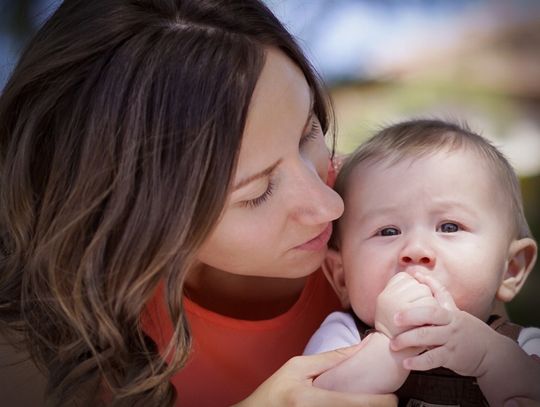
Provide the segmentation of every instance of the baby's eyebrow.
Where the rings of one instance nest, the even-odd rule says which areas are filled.
[[[281,158],[274,163],[268,167],[239,181],[239,182],[234,185],[233,190],[234,191],[258,179],[262,178],[271,174],[274,169],[282,162]]]
[[[400,207],[395,205],[391,205],[393,206],[380,206],[362,212],[362,218],[366,218],[368,219],[372,218],[376,215],[391,215],[396,212],[400,209]]]

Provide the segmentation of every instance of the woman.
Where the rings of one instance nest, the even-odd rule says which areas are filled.
[[[117,405],[172,405],[178,392],[178,405],[226,405],[244,399],[243,405],[337,405],[394,404],[393,396],[354,396],[322,391],[311,387],[312,378],[346,358],[354,349],[311,358],[293,358],[267,380],[274,371],[301,350],[310,334],[337,302],[318,269],[324,257],[332,222],[343,210],[341,199],[326,185],[330,158],[322,135],[329,126],[327,102],[313,72],[292,38],[263,4],[257,1],[180,0],[66,0],[33,39],[14,71],[0,100],[1,198],[1,248],[0,318],[3,334],[27,350],[45,374],[47,398],[52,405],[95,405],[98,400]]]

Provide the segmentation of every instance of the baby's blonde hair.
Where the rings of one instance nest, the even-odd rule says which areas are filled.
[[[352,172],[361,163],[368,164],[382,161],[386,161],[392,165],[405,158],[417,158],[444,150],[451,151],[468,148],[473,150],[487,164],[489,169],[493,171],[494,178],[500,181],[500,188],[506,196],[516,238],[532,237],[530,229],[524,214],[519,180],[514,170],[506,158],[490,141],[475,133],[465,124],[459,124],[433,119],[415,119],[398,123],[382,129],[347,157],[336,179],[335,189],[343,198]],[[330,244],[336,249],[339,245],[339,222],[336,222],[334,235]]]

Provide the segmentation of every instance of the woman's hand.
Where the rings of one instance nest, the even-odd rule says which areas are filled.
[[[353,346],[315,355],[305,356],[298,356],[291,359],[262,384],[246,399],[235,406],[238,407],[246,407],[255,406],[259,407],[306,406],[312,407],[325,406],[397,406],[397,398],[393,395],[362,395],[336,392],[320,389],[313,386],[313,381],[318,375],[342,362],[354,354],[359,346]]]
[[[401,387],[409,375],[410,371],[403,368],[403,359],[418,354],[418,350],[411,347],[400,352],[391,352],[389,348],[390,339],[385,334],[378,332],[374,332],[363,338],[355,354],[336,366],[324,372],[316,378],[314,382],[315,386],[325,389],[358,394],[390,394]]]

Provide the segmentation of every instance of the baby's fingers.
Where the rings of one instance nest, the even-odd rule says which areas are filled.
[[[387,283],[387,287],[391,287],[400,285],[404,283],[413,280],[414,282],[414,278],[408,273],[404,272],[399,272],[394,275]]]
[[[452,315],[447,309],[437,306],[419,306],[397,312],[394,317],[394,323],[398,326],[402,327],[411,326],[436,325],[448,325],[452,320]]]
[[[402,333],[391,340],[390,346],[393,351],[397,351],[408,348],[419,348],[423,349],[440,346],[446,343],[448,339],[448,330],[446,326],[421,326]]]
[[[419,282],[428,286],[431,290],[435,298],[441,306],[449,310],[457,310],[457,307],[450,292],[437,280],[431,276],[423,273],[417,272],[414,276]]]
[[[403,365],[405,369],[412,370],[425,371],[446,365],[448,361],[448,353],[444,347],[438,347],[427,351],[421,354],[404,360]]]

